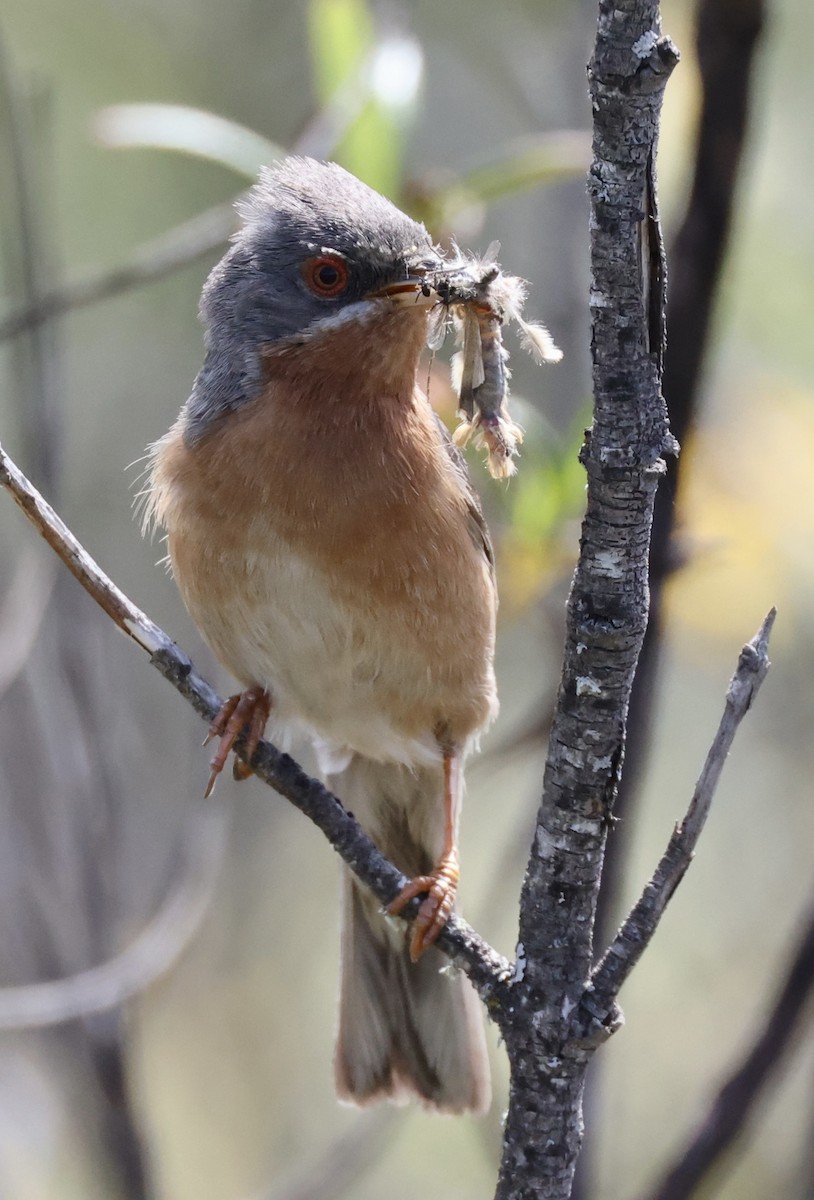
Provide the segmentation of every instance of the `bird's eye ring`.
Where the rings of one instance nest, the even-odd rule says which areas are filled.
[[[303,265],[303,275],[306,285],[315,295],[325,298],[330,298],[338,296],[347,288],[349,280],[349,270],[346,261],[337,255],[320,255],[306,261]]]

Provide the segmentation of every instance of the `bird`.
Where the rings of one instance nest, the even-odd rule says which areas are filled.
[[[311,739],[324,781],[409,882],[387,910],[396,915],[415,897],[424,897],[410,928],[388,916],[343,866],[340,999],[334,1071],[339,1100],[362,1105],[385,1099],[443,1112],[485,1112],[491,1102],[489,1069],[480,1004],[468,979],[446,969],[435,941],[454,908],[459,876],[458,829],[465,762],[498,712],[494,667],[496,587],[491,541],[462,459],[418,382],[419,361],[435,296],[429,283],[445,261],[424,227],[337,164],[292,156],[265,168],[239,209],[243,225],[205,283],[199,311],[205,330],[205,360],[176,422],[150,449],[149,509],[152,520],[165,531],[170,567],[187,609],[215,656],[240,684],[209,729],[218,741],[208,791],[243,733],[248,759],[268,724],[285,746],[298,734]],[[249,772],[235,760],[237,778]]]

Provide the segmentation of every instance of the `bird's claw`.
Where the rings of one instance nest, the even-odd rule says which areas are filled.
[[[251,759],[263,735],[271,707],[271,697],[267,691],[259,687],[252,687],[227,699],[210,725],[204,745],[209,744],[216,736],[220,739],[217,750],[210,764],[211,770],[204,798],[209,797],[240,734],[245,734],[245,753],[247,761]],[[240,780],[247,778],[252,773],[248,763],[235,759],[233,770],[234,778]]]
[[[426,893],[413,922],[409,948],[410,958],[415,962],[436,941],[453,911],[459,879],[459,867],[457,855],[451,854],[442,858],[431,874],[414,877],[387,907],[386,912],[391,915],[398,915],[412,899],[421,894]]]

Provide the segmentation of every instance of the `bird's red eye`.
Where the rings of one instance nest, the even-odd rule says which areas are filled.
[[[342,258],[332,255],[323,255],[308,260],[303,267],[303,273],[306,284],[312,292],[321,297],[329,298],[338,296],[346,289],[349,279],[349,272],[347,264]]]

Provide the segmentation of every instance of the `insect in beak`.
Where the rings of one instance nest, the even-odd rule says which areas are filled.
[[[387,298],[399,306],[410,304],[428,308],[438,302],[438,298],[432,285],[427,276],[416,276],[387,285],[369,294],[366,298],[371,299]]]
[[[406,278],[387,285],[370,294],[369,298],[387,298],[399,305],[416,304],[422,307],[430,307],[438,302],[435,281],[441,271],[446,271],[446,265],[440,257],[428,256],[420,259],[407,260],[406,269]]]

